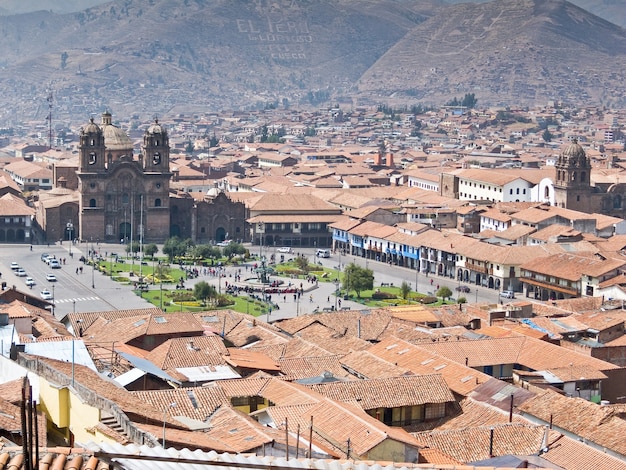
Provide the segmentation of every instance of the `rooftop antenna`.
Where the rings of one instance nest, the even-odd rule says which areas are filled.
[[[47,100],[48,104],[48,113],[47,118],[49,130],[48,128],[48,145],[49,149],[52,149],[52,116],[53,98],[53,94],[51,89],[49,89],[48,92]]]

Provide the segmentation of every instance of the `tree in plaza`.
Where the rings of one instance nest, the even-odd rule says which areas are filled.
[[[309,269],[309,261],[307,257],[303,256],[300,256],[296,257],[295,262],[296,266],[303,272],[308,273]]]
[[[343,281],[343,288],[347,291],[354,290],[359,298],[362,291],[371,289],[373,288],[374,278],[373,271],[370,269],[363,268],[351,262],[344,270]]]
[[[194,258],[199,259],[204,259],[211,258],[215,259],[220,257],[222,253],[220,248],[207,244],[200,245],[196,245],[192,250]]]
[[[246,253],[246,249],[245,248],[242,244],[238,243],[231,242],[230,244],[223,248],[222,252],[224,256],[228,258],[229,260],[231,259],[236,255],[244,254]]]
[[[156,244],[152,243],[151,244],[145,245],[143,249],[143,252],[147,255],[145,256],[153,257],[158,251],[158,247]]]
[[[207,299],[214,298],[217,296],[217,292],[214,286],[211,285],[204,281],[200,281],[194,285],[193,293],[195,298],[205,304]]]
[[[130,253],[135,254],[140,251],[140,245],[138,241],[133,241],[133,242],[127,245],[126,245],[125,249],[127,253]]]
[[[195,245],[191,239],[183,240],[175,236],[167,239],[164,244],[163,250],[162,250],[165,255],[167,255],[170,262],[176,257],[181,257],[185,255],[189,249]]]
[[[452,296],[452,291],[446,286],[442,286],[436,291],[436,295],[439,297],[443,298],[444,300]]]
[[[407,300],[408,297],[411,291],[411,288],[409,284],[405,281],[403,281],[400,287],[400,294],[403,300]]]

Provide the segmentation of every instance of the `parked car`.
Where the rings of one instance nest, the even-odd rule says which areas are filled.
[[[470,292],[470,288],[469,287],[464,285],[459,285],[461,286],[457,286],[456,289],[457,291],[465,293],[469,293]]]
[[[43,253],[40,258],[42,262],[47,262],[47,260],[50,255],[47,253]]]
[[[46,277],[47,281],[52,282],[56,282],[57,280],[56,276],[53,274],[50,273],[46,275]]]
[[[290,247],[281,247],[276,250],[280,253],[292,253],[292,248]]]
[[[10,266],[13,271],[14,269],[14,271],[19,269],[20,267],[18,263],[16,262],[11,262],[11,265]]]
[[[31,287],[36,284],[32,277],[28,276],[30,277],[26,277],[25,282],[26,285],[30,287]]]
[[[51,259],[49,263],[50,268],[55,269],[60,269],[61,267],[61,265],[58,260],[54,259]]]
[[[46,289],[45,289],[41,291],[40,295],[43,300],[52,300],[53,298],[52,294]]]
[[[27,275],[26,271],[22,268],[20,268],[16,271],[16,275],[19,277],[26,277]]]
[[[514,291],[510,290],[505,290],[500,293],[499,296],[503,298],[513,299],[515,298]]]

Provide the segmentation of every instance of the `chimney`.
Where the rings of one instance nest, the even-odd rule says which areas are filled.
[[[389,153],[387,156],[387,166],[391,168],[395,168],[394,161],[393,153]]]

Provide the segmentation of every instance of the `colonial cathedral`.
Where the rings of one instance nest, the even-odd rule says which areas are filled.
[[[213,191],[209,194],[192,195],[183,191],[174,191],[170,186],[173,174],[170,168],[170,148],[167,130],[156,119],[144,132],[140,152],[136,155],[133,151],[133,144],[125,132],[113,124],[111,113],[105,112],[99,125],[92,119],[79,131],[79,157],[77,163],[56,165],[53,170],[55,189],[39,193],[36,220],[43,232],[39,241],[50,242],[78,239],[88,242],[127,243],[132,240],[148,243],[162,243],[171,235],[201,243],[219,242],[228,237],[244,242],[247,212],[243,203],[233,202],[226,194]]]
[[[169,169],[169,144],[167,132],[156,120],[144,133],[141,152],[136,160],[133,156],[133,145],[125,132],[111,123],[111,113],[104,112],[101,127],[92,121],[81,130],[79,151],[80,159],[77,174],[79,182],[78,190],[80,194],[79,213],[80,238],[84,240],[102,239],[106,242],[126,241],[130,239],[142,239],[146,242],[161,241],[170,236],[169,182],[172,175]]]

